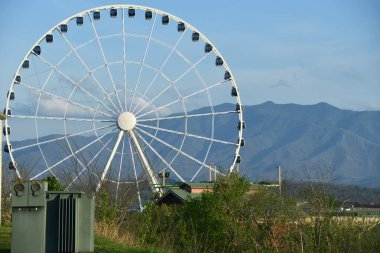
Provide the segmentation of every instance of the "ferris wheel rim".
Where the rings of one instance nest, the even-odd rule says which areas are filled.
[[[59,32],[59,26],[62,24],[67,24],[71,20],[79,16],[88,15],[95,11],[100,11],[109,9],[114,8],[123,10],[132,8],[136,9],[145,10],[151,10],[157,14],[164,15],[168,15],[172,19],[178,22],[183,22],[187,28],[194,32],[198,32],[202,40],[212,45],[215,54],[223,59],[222,55],[220,53],[213,43],[197,29],[182,19],[172,14],[154,8],[137,5],[108,5],[106,6],[98,7],[86,10],[78,13],[66,19],[54,26],[50,29],[39,39],[36,42],[31,48],[25,56],[18,68],[12,82],[11,87],[11,91],[13,88],[13,86],[16,82],[16,78],[19,74],[21,68],[24,61],[28,59],[29,55],[33,53],[33,48],[41,43],[41,42],[47,35],[52,33],[56,28]],[[239,90],[236,84],[235,79],[232,72],[225,61],[223,65],[226,70],[230,73],[231,77],[229,81],[231,82],[232,86],[236,88],[237,96],[236,95],[237,104],[239,104],[240,112],[238,113],[240,122],[243,122],[242,106],[240,98]],[[243,129],[239,129],[238,134],[238,142],[236,146],[235,155],[233,162],[230,168],[231,172],[236,163],[238,155],[240,151],[240,145],[242,138],[243,133]],[[6,106],[6,110],[10,109],[10,99],[8,96]],[[16,162],[11,151],[9,154],[12,162],[16,164]],[[6,134],[6,145],[10,145],[10,140],[8,134]],[[187,129],[182,142],[183,145],[184,139],[188,136]],[[7,118],[5,121],[5,127],[9,126]],[[20,176],[19,172],[16,166],[16,172],[19,178]],[[211,144],[208,149],[208,151],[210,150]],[[206,158],[203,160],[206,160],[207,156],[206,154]],[[159,128],[157,125],[157,129]]]

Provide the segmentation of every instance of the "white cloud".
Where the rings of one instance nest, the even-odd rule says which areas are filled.
[[[284,78],[280,78],[277,82],[277,83],[274,84],[269,86],[269,87],[274,88],[291,88],[292,86],[288,81],[283,79]]]
[[[45,97],[40,100],[39,114],[50,115],[56,115],[56,116],[65,114],[66,109],[67,107],[67,115],[71,117],[74,116],[79,116],[92,117],[94,113],[90,111],[62,100],[54,97]]]
[[[155,105],[154,104],[155,108],[146,100],[141,97],[135,97],[134,102],[133,100],[132,110],[136,105],[137,107],[136,111],[137,113],[140,109],[145,108],[138,114],[143,114],[153,110],[156,108],[160,107],[162,105]],[[158,110],[158,114],[161,118],[161,116],[166,116],[172,114],[172,111],[167,107],[163,107]],[[149,114],[150,115],[154,113]],[[130,100],[129,102],[131,102]]]

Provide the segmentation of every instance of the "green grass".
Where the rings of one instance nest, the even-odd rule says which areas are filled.
[[[163,251],[156,250],[152,249],[136,248],[130,247],[126,245],[122,245],[114,242],[106,238],[96,236],[95,241],[95,249],[94,253],[163,253]],[[10,239],[11,227],[2,226],[4,227],[0,227],[0,253],[10,253],[11,240]]]
[[[0,226],[0,253],[9,253],[10,251],[10,246],[11,244],[10,239],[11,227],[2,226],[1,228]]]
[[[154,249],[134,248],[126,245],[122,245],[114,242],[106,238],[102,237],[96,236],[95,241],[95,253],[122,253],[126,252],[131,253],[163,253],[163,251],[156,250]]]

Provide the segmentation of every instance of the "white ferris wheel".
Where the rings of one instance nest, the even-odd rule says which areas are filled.
[[[7,117],[3,131],[6,138],[4,149],[9,155],[9,168],[14,170],[18,178],[40,179],[53,174],[70,189],[80,180],[88,180],[92,175],[97,190],[106,182],[114,184],[117,193],[125,186],[134,188],[141,206],[140,188],[145,184],[154,193],[161,191],[158,172],[166,171],[171,173],[171,179],[178,181],[199,181],[207,179],[209,164],[213,163],[221,166],[212,168],[215,173],[222,174],[232,170],[240,161],[239,150],[244,145],[243,134],[244,124],[239,91],[231,71],[219,51],[201,32],[180,18],[157,9],[132,5],[111,5],[87,10],[66,19],[53,27],[38,40],[27,53],[16,72],[8,93],[5,111]]]

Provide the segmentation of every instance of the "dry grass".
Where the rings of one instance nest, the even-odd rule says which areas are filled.
[[[142,244],[138,237],[130,232],[124,229],[120,228],[121,227],[114,224],[95,223],[95,231],[96,235],[107,238],[117,243],[131,246],[135,247],[139,247],[143,245]]]
[[[11,239],[10,235],[11,231],[11,227],[3,226],[1,227],[0,228],[0,253],[6,253],[10,252]]]

